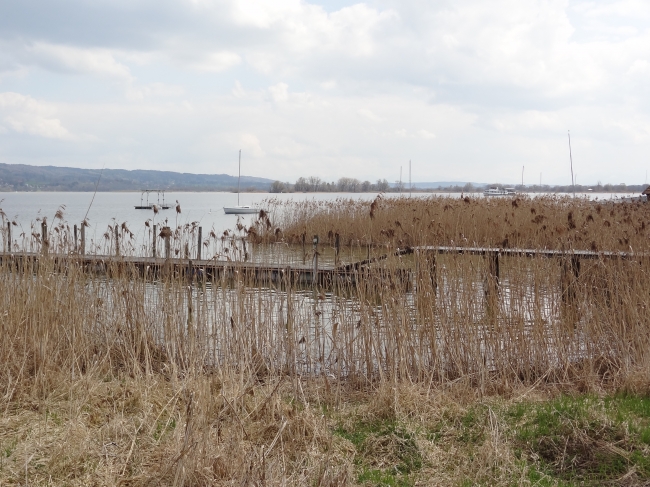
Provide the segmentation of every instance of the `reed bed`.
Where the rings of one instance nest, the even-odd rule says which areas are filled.
[[[396,247],[432,245],[509,248],[611,250],[629,251],[647,248],[650,229],[647,221],[650,207],[642,202],[627,203],[555,196],[500,198],[487,198],[473,195],[456,198],[437,196],[422,198],[396,198],[379,195],[373,202],[345,199],[326,201],[286,202],[270,199],[264,204],[269,213],[259,220],[253,231],[258,240],[267,242],[281,240],[290,244],[299,244],[305,234],[309,243],[312,235],[320,235],[324,242],[332,242],[338,234],[342,245],[355,247]]]
[[[412,485],[436,478],[435,483],[531,484],[542,463],[536,449],[523,463],[514,450],[533,447],[507,428],[509,408],[536,389],[600,395],[624,390],[644,394],[650,391],[650,339],[647,242],[641,220],[647,207],[636,205],[603,205],[554,199],[470,202],[433,198],[429,200],[376,200],[373,205],[339,201],[330,205],[311,204],[262,214],[252,229],[240,228],[232,248],[234,271],[218,278],[171,271],[145,275],[122,259],[109,260],[105,269],[86,269],[70,243],[69,226],[61,219],[45,250],[36,230],[12,253],[41,252],[38,261],[4,256],[0,269],[0,406],[1,480],[3,484],[138,485],[348,485]],[[266,256],[282,256],[277,244],[301,247],[302,233],[326,235],[331,231],[351,243],[350,255],[365,252],[364,239],[388,254],[398,246],[455,244],[460,234],[472,245],[495,246],[505,231],[511,245],[539,248],[572,248],[591,239],[600,250],[635,250],[635,258],[581,260],[579,275],[572,271],[573,262],[556,258],[502,257],[497,283],[484,256],[433,254],[425,251],[391,257],[339,277],[328,288],[303,288],[287,279],[279,281],[254,281],[243,264],[252,245],[272,247]],[[446,431],[452,446],[476,457],[476,464],[460,461],[437,445],[434,432]],[[594,227],[602,218],[615,223],[628,242],[617,241],[611,224],[600,234]],[[179,255],[192,235],[191,226],[177,227]],[[455,431],[482,431],[473,442],[456,443]],[[465,420],[478,405],[488,405],[480,425]],[[547,227],[564,225],[547,236],[533,220],[541,214]],[[510,224],[495,226],[486,216],[507,213]],[[639,460],[632,480],[650,478]],[[593,447],[612,450],[616,436]],[[629,455],[647,448],[630,440]],[[560,473],[567,463],[559,456],[552,458]],[[107,254],[116,253],[106,233]],[[441,458],[446,462],[443,471],[434,467]],[[68,253],[68,259],[53,259],[56,253]]]

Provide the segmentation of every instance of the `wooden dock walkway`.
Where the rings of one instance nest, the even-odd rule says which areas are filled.
[[[646,253],[620,252],[597,252],[582,250],[512,249],[473,247],[421,246],[402,248],[390,253],[355,262],[337,265],[318,265],[317,259],[311,264],[246,262],[221,260],[103,255],[57,254],[51,253],[46,254],[60,268],[75,264],[91,272],[112,274],[128,268],[138,270],[140,275],[155,278],[171,273],[175,275],[197,275],[212,279],[231,279],[242,277],[248,283],[288,284],[307,287],[315,285],[327,288],[340,279],[353,285],[362,276],[367,276],[371,269],[380,274],[385,273],[402,281],[410,281],[412,266],[393,266],[388,270],[375,265],[391,257],[400,257],[412,254],[425,254],[434,274],[436,255],[482,255],[488,259],[488,271],[498,282],[500,257],[559,258],[569,263],[577,278],[581,259],[623,259],[648,258]],[[32,252],[0,252],[0,263],[9,263],[19,267],[36,264],[45,254]]]
[[[128,270],[137,270],[139,275],[156,279],[167,275],[204,277],[210,280],[234,280],[239,279],[250,285],[267,285],[284,286],[289,285],[300,288],[309,288],[315,285],[326,289],[331,287],[337,282],[344,282],[351,285],[355,284],[360,276],[367,276],[371,272],[399,279],[405,283],[409,278],[409,270],[397,268],[389,270],[382,269],[372,270],[367,268],[325,265],[321,266],[281,263],[269,263],[179,258],[168,258],[98,255],[58,254],[49,253],[46,258],[51,259],[55,268],[64,269],[72,265],[77,265],[89,272],[111,275],[121,274]],[[0,265],[9,265],[19,269],[29,269],[45,257],[43,253],[16,253],[0,253]]]

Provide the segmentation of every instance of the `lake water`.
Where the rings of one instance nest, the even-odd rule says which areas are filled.
[[[241,356],[242,344],[265,351],[268,361],[286,362],[285,331],[291,329],[296,364],[303,372],[327,371],[335,375],[357,370],[388,369],[396,363],[439,364],[456,368],[461,373],[472,373],[483,368],[505,370],[513,364],[544,370],[566,363],[573,363],[588,352],[596,355],[612,350],[611,344],[596,333],[590,337],[588,325],[600,320],[594,313],[607,311],[605,306],[591,308],[587,299],[581,308],[587,312],[567,335],[561,317],[561,268],[556,260],[528,261],[505,259],[501,262],[499,326],[486,326],[485,263],[482,258],[470,256],[440,256],[437,269],[438,293],[426,298],[433,326],[422,327],[417,292],[393,292],[388,283],[380,283],[361,300],[351,293],[317,293],[295,290],[290,294],[272,287],[238,287],[216,283],[204,289],[192,289],[193,311],[197,326],[209,340],[207,346],[215,361],[229,362]],[[98,193],[90,206],[93,193],[0,193],[0,208],[26,232],[39,216],[53,223],[56,209],[65,204],[64,219],[71,225],[82,221],[87,211],[90,224],[86,238],[100,240],[108,225],[123,222],[142,240],[146,240],[145,221],[154,218],[152,210],[134,210],[140,202],[140,193]],[[237,204],[237,195],[232,193],[170,193],[166,197],[166,202],[179,202],[183,210],[178,216],[174,208],[162,211],[155,217],[158,225],[167,219],[171,227],[196,221],[204,228],[204,238],[212,228],[217,232],[235,227],[238,216],[224,215],[222,207]],[[151,323],[165,323],[165,300],[179,299],[177,323],[187,323],[184,289],[167,289],[148,282],[144,294],[150,303],[148,314]],[[259,204],[271,197],[281,200],[333,200],[337,198],[372,200],[377,194],[289,194],[273,195],[257,193],[241,195],[241,204]],[[628,195],[589,194],[582,197],[605,200]],[[233,317],[250,325],[237,334],[233,325]],[[111,292],[113,288],[100,278],[97,282]],[[245,215],[242,220],[247,225],[256,215]],[[112,302],[118,302],[124,295],[116,292]],[[581,272],[588,274],[590,264],[584,264]],[[428,197],[430,193],[414,193],[414,197]],[[443,194],[457,199],[461,194]],[[248,310],[239,316],[234,310]],[[294,325],[289,328],[290,315]]]

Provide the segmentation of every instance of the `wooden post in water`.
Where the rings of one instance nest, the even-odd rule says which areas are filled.
[[[338,263],[340,248],[340,237],[338,233],[335,233],[335,263],[334,261],[335,267],[339,264]]]
[[[306,242],[306,235],[304,232],[302,235],[302,246],[303,260],[303,264],[305,264],[306,260],[306,248],[305,250]]]
[[[80,251],[81,255],[85,255],[85,222],[82,222],[80,232]]]
[[[77,224],[74,224],[73,231],[74,243],[73,252],[76,253],[77,253],[78,247],[77,242],[78,244],[78,229]]]
[[[47,228],[47,224],[45,220],[42,223],[42,252],[47,254],[49,245],[47,238],[48,238]]]
[[[117,223],[114,228],[115,249],[115,255],[119,257],[120,253],[119,242],[119,229]]]
[[[154,258],[158,257],[157,256],[156,241],[157,243],[157,225],[153,225],[152,247],[152,253]]]
[[[319,239],[318,235],[314,235],[313,240],[313,264],[312,281],[312,285],[315,287],[318,283],[318,255],[319,257],[318,248]]]
[[[202,227],[198,227],[197,244],[196,260],[201,260],[202,239]]]

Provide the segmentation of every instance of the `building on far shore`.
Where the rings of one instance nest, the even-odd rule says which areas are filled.
[[[648,186],[642,193],[642,197],[645,196],[645,200],[647,201],[650,200],[650,186]]]

